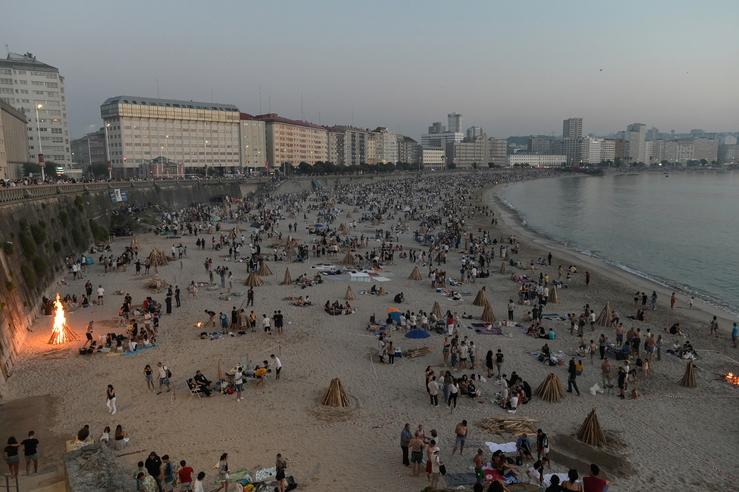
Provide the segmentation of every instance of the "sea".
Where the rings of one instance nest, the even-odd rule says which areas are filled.
[[[499,198],[518,215],[525,227],[540,235],[637,275],[677,289],[721,307],[734,314],[739,313],[739,171],[722,172],[699,172],[612,174],[601,176],[571,176],[533,180],[507,185],[498,191]]]

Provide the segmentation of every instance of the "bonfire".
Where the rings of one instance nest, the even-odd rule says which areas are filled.
[[[57,292],[54,304],[55,312],[52,327],[52,333],[48,343],[51,344],[63,344],[71,341],[75,341],[79,339],[76,333],[67,325],[63,306],[58,293]]]
[[[729,372],[724,375],[724,379],[730,384],[734,386],[738,386],[739,388],[739,375],[736,375],[731,372]]]

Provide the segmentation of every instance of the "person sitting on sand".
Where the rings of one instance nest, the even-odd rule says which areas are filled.
[[[537,337],[543,339],[548,339],[547,334],[544,327],[541,325],[539,325],[538,328]]]
[[[531,443],[526,433],[524,432],[517,438],[516,443],[517,456],[523,461],[524,460],[530,461],[533,460],[532,448]]]
[[[549,360],[551,356],[551,352],[547,342],[545,343],[541,349],[540,352],[539,360],[542,361],[547,361]]]
[[[193,379],[197,387],[197,390],[201,392],[207,396],[210,396],[211,392],[211,387],[212,382],[203,375],[200,370],[197,370]]]
[[[686,336],[685,335],[681,330],[680,326],[680,322],[676,322],[670,327],[669,332],[672,335]]]
[[[556,334],[553,329],[553,328],[550,327],[547,333],[547,339],[550,340],[555,340],[556,338]]]
[[[377,287],[374,283],[371,287],[370,292],[371,295],[377,295],[378,293]]]

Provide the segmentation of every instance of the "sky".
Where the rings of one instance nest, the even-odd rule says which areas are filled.
[[[351,124],[364,127],[384,126],[417,139],[434,120],[446,123],[447,112],[462,113],[464,127],[479,125],[491,136],[561,134],[562,119],[573,116],[584,117],[584,133],[607,134],[624,129],[629,122],[642,122],[663,130],[739,131],[739,0],[561,1],[480,1],[390,0],[212,1],[0,0],[0,52],[33,52],[40,60],[59,68],[65,79],[71,137],[77,137],[100,126],[100,105],[108,96],[129,95],[230,103],[247,113],[274,112],[323,124]]]

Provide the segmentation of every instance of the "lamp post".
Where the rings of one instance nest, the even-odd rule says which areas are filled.
[[[35,107],[38,145],[38,154],[37,159],[41,169],[42,181],[43,183],[45,180],[45,168],[43,154],[41,139],[40,135],[40,131],[39,110],[43,108],[43,105],[39,103]]]
[[[112,167],[110,155],[108,128],[110,127],[110,123],[106,122],[104,127],[105,131],[106,154],[106,157],[109,175],[109,180],[112,180]]]
[[[208,141],[207,138],[204,142],[205,154],[205,178],[209,177],[208,176],[208,170],[207,151]]]

